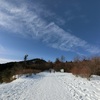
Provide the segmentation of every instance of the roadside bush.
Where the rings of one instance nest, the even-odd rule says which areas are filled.
[[[67,62],[66,61],[65,66],[64,68],[65,72],[70,73],[74,65],[73,62]]]
[[[92,73],[95,75],[100,75],[100,57],[93,57],[91,60],[91,65]]]
[[[43,71],[34,69],[33,72],[35,74],[42,72]]]
[[[1,75],[2,75],[0,71],[0,82],[1,84],[2,82],[2,76]]]
[[[5,83],[11,82],[11,78],[12,74],[11,75],[11,70],[7,69],[5,70],[1,73],[1,76],[2,82],[7,82]]]
[[[80,75],[79,74],[79,68],[78,67],[74,67],[71,69],[71,73],[76,76]]]
[[[12,74],[14,75],[18,74],[23,73],[24,68],[25,69],[22,65],[23,64],[16,63],[11,70]]]
[[[84,66],[84,68],[83,66],[79,72],[79,76],[81,76],[81,77],[89,79],[91,76],[91,69],[88,67]]]

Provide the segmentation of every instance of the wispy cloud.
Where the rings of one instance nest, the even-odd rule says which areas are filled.
[[[10,59],[0,58],[0,64],[10,62],[20,61],[18,60]]]
[[[54,48],[55,48],[66,51],[72,51],[76,52],[78,51],[77,48],[79,47],[86,51],[87,51],[94,54],[95,53],[100,53],[99,48],[91,45],[89,44],[85,41],[73,35],[68,32],[67,32],[60,27],[59,27],[57,23],[51,22],[49,22],[45,19],[44,19],[43,15],[47,14],[47,11],[42,8],[39,6],[34,4],[32,8],[31,3],[29,7],[28,3],[25,2],[27,0],[20,0],[24,2],[17,5],[15,5],[14,2],[9,2],[6,0],[0,0],[0,26],[5,27],[3,28],[8,29],[16,33],[26,36],[31,36],[33,38],[41,39],[41,41],[46,43],[48,45]],[[48,16],[52,16],[52,12],[50,15],[48,13]],[[44,14],[42,15],[41,12],[46,14]],[[64,24],[63,20],[62,21]]]

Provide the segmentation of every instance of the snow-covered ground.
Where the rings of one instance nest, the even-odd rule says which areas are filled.
[[[100,100],[100,77],[98,76],[93,76],[89,82],[87,79],[76,77],[69,73],[54,73],[42,72],[42,73],[35,75],[30,76],[32,77],[22,77],[10,83],[6,84],[1,84],[0,87],[0,100]]]

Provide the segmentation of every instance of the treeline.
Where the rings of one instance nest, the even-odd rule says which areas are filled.
[[[100,57],[94,57],[90,59],[81,59],[77,58],[70,62],[64,61],[64,60],[63,56],[60,60],[58,57],[55,61],[56,62],[52,62],[50,61],[46,62],[45,60],[41,59],[34,59],[25,61],[17,62],[13,62],[4,64],[0,64],[0,80],[1,84],[3,82],[9,82],[15,79],[11,77],[15,75],[27,74],[31,74],[30,75],[33,73],[36,74],[43,71],[47,70],[48,72],[51,69],[53,69],[58,72],[62,69],[64,69],[64,73],[65,72],[71,73],[77,76],[85,77],[89,79],[91,76],[92,75],[100,75]]]

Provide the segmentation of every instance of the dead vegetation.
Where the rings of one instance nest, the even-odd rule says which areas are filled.
[[[4,82],[8,82],[12,81],[12,78],[10,78],[14,75],[28,74],[32,75],[30,74],[36,74],[43,71],[47,70],[49,71],[50,69],[54,69],[54,70],[59,72],[62,68],[64,71],[65,72],[72,73],[74,75],[78,77],[78,76],[82,76],[81,77],[89,79],[91,76],[92,75],[100,75],[100,57],[93,57],[90,59],[81,59],[77,57],[77,59],[73,59],[75,60],[70,62],[65,62],[61,60],[60,60],[57,58],[55,62],[47,61],[49,62],[47,62],[42,59],[43,60],[39,59],[35,59],[34,61],[32,60],[24,62],[26,63],[22,62],[9,63],[5,64],[0,64],[0,83]]]

